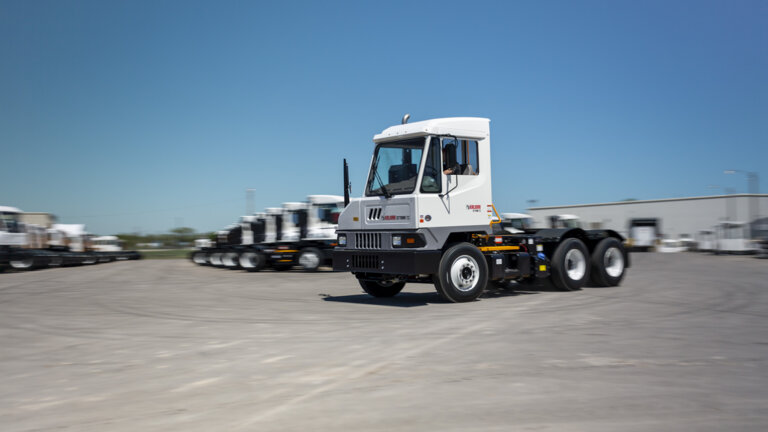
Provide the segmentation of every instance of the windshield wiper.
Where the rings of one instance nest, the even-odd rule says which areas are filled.
[[[378,164],[378,159],[373,167],[373,170],[375,178],[379,182],[381,191],[386,198],[390,198],[392,195],[389,193],[379,175],[377,170]]]

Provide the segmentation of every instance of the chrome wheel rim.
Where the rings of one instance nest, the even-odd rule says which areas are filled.
[[[205,264],[207,261],[205,257],[205,254],[201,253],[197,253],[193,255],[193,261],[198,264]]]
[[[27,258],[29,259],[17,260],[11,260],[9,264],[10,264],[12,268],[17,269],[27,269],[31,268],[33,264],[33,259],[31,258]]]
[[[565,267],[568,277],[572,280],[581,280],[584,276],[586,272],[586,258],[580,249],[571,249],[566,253],[565,260]]]
[[[624,259],[623,255],[619,249],[615,247],[612,247],[607,249],[604,255],[603,262],[605,270],[608,275],[612,277],[619,277],[623,273],[624,267]]]
[[[315,268],[319,266],[320,260],[319,256],[313,252],[308,252],[302,254],[299,258],[299,264],[304,268]]]
[[[454,260],[452,264],[449,273],[452,284],[460,291],[463,292],[471,291],[477,284],[479,280],[479,271],[477,262],[471,256],[463,255]]]
[[[256,257],[256,253],[248,252],[243,254],[240,257],[240,265],[245,268],[253,268],[256,266],[255,261]]]

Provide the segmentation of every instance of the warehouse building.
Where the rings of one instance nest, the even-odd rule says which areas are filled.
[[[726,195],[650,200],[640,200],[604,203],[529,208],[528,212],[533,219],[533,227],[552,227],[552,218],[561,215],[573,215],[578,217],[582,227],[586,229],[613,229],[628,238],[630,221],[634,219],[656,219],[659,224],[660,237],[674,239],[685,237],[694,237],[702,230],[713,230],[718,223],[725,221],[750,222],[753,238],[763,234],[760,230],[766,228],[765,218],[768,217],[768,194],[734,194]]]

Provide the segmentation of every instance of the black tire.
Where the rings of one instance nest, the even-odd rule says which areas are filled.
[[[359,284],[366,293],[377,298],[385,298],[394,296],[401,292],[406,282],[384,282],[364,280],[358,280]]]
[[[450,302],[468,302],[477,299],[483,292],[488,282],[488,270],[485,258],[478,248],[468,243],[459,243],[449,248],[443,255],[440,262],[438,274],[434,275],[433,279],[437,292],[446,300]]]
[[[265,267],[266,263],[266,258],[264,254],[260,252],[249,251],[241,254],[240,257],[240,266],[247,271],[252,272],[257,272],[261,270]]]
[[[194,263],[198,265],[207,265],[209,264],[208,260],[207,253],[202,251],[194,251],[190,256],[190,260]]]
[[[571,291],[581,289],[589,279],[589,253],[585,245],[581,240],[574,238],[568,238],[558,245],[551,261],[551,283],[558,289],[564,291]]]
[[[601,240],[594,250],[590,259],[591,265],[591,279],[593,283],[598,286],[605,287],[617,286],[623,278],[626,270],[625,249],[622,243],[616,238],[611,237]]]
[[[25,271],[34,270],[36,267],[36,261],[34,257],[30,255],[15,257],[9,261],[10,267],[18,271]]]
[[[235,270],[240,269],[239,256],[240,254],[236,251],[229,251],[222,254],[222,258],[221,258],[223,266],[228,269]]]
[[[290,263],[276,263],[272,265],[272,268],[276,271],[287,271],[292,269],[294,264],[292,262]]]
[[[308,247],[301,250],[298,256],[297,261],[304,271],[309,272],[316,272],[322,263],[323,259],[323,253],[319,249],[312,247]]]

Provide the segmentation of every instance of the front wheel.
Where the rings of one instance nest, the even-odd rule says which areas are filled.
[[[605,287],[618,286],[624,276],[626,267],[624,246],[618,239],[611,237],[601,240],[593,252],[591,259],[592,282],[598,286]]]
[[[239,263],[241,267],[247,271],[252,272],[256,272],[261,270],[265,267],[266,263],[266,258],[264,254],[260,252],[245,252],[240,255]]]
[[[359,284],[365,292],[372,296],[381,298],[392,297],[398,294],[403,288],[405,286],[405,282],[377,281],[363,280],[359,280]]]
[[[302,249],[298,257],[298,262],[305,272],[313,272],[317,270],[321,264],[322,260],[322,253],[319,249],[312,247],[309,247]]]
[[[440,262],[438,274],[433,279],[437,292],[446,300],[452,302],[468,302],[477,299],[482,293],[488,281],[488,270],[485,258],[478,248],[468,243],[459,243],[449,248],[443,255]]]
[[[568,238],[561,243],[554,252],[551,264],[551,273],[552,283],[559,289],[563,291],[570,291],[577,290],[583,287],[589,278],[589,253],[585,245],[581,240],[574,238]]]

